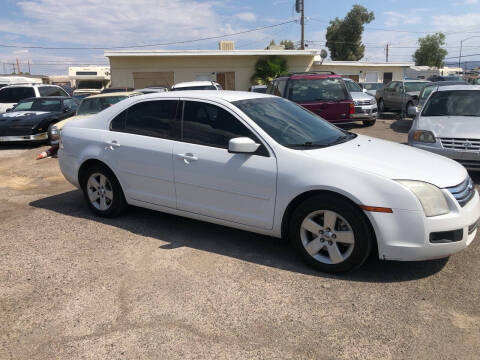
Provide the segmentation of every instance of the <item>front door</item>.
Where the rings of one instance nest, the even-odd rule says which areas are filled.
[[[182,140],[174,145],[173,156],[177,202],[178,209],[223,220],[265,229],[272,229],[276,192],[276,183],[277,169],[275,157],[269,153],[263,144],[255,154],[234,154],[228,152],[228,142],[231,138],[248,137],[261,144],[259,140],[243,123],[227,110],[214,104],[197,101],[186,101],[184,107]]]
[[[173,168],[172,163],[172,155],[174,140],[178,139],[180,132],[180,121],[176,119],[177,100],[157,100],[136,103],[112,120],[111,127],[105,138],[105,158],[111,167],[115,170],[126,196],[131,199],[172,208],[176,208],[176,201]]]

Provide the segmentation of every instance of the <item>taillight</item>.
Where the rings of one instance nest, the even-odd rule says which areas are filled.
[[[349,114],[352,115],[356,112],[355,111],[354,105],[355,104],[351,103],[349,105]]]

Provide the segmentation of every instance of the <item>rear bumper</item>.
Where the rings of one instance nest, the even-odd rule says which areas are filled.
[[[43,132],[45,133],[41,133],[32,135],[26,135],[6,136],[0,136],[0,142],[26,142],[30,141],[34,142],[37,141],[39,142],[48,140],[48,132]]]

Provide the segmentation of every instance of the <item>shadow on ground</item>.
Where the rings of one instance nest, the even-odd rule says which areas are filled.
[[[391,123],[390,128],[394,131],[398,133],[408,133],[412,125],[412,120],[410,119],[398,119]]]
[[[41,147],[47,145],[46,143],[29,143],[17,142],[13,142],[11,143],[4,143],[0,145],[0,151],[5,150],[27,150]]]
[[[135,207],[131,207],[129,211],[125,216],[114,219],[107,219],[95,217],[86,206],[82,194],[79,190],[75,190],[34,201],[29,204],[34,207],[50,210],[66,215],[79,218],[83,218],[124,229],[138,235],[159,239],[168,243],[159,247],[163,249],[172,249],[184,246],[227,256],[262,265],[299,273],[315,276],[362,282],[383,283],[409,281],[427,277],[440,271],[447,263],[448,259],[420,262],[404,262],[380,261],[373,256],[359,269],[351,273],[340,275],[330,275],[318,272],[306,266],[287,242],[274,238],[172,215]]]

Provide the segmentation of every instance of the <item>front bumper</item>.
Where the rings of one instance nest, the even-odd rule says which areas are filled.
[[[463,165],[466,169],[480,171],[480,152],[478,151],[455,150],[443,148],[441,144],[439,144],[437,139],[437,143],[434,144],[420,143],[412,141],[409,141],[409,145],[424,150],[428,151],[447,157],[456,161]]]
[[[44,141],[48,140],[48,132],[43,132],[45,133],[41,133],[32,135],[26,135],[6,136],[0,136],[0,142],[26,142],[30,141],[34,142],[39,141]]]
[[[373,105],[355,106],[355,113],[350,115],[354,119],[377,119],[378,109],[376,104]]]
[[[393,214],[366,212],[375,230],[377,240],[380,259],[406,261],[420,261],[447,257],[464,249],[471,244],[477,233],[476,225],[480,217],[480,198],[476,190],[474,196],[464,207],[460,207],[448,190],[443,191],[453,209],[449,214],[433,217],[425,217],[423,211],[413,211],[398,209],[393,209]],[[462,230],[461,240],[442,243],[430,241],[430,234],[435,233],[449,232]]]

